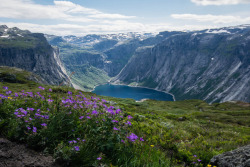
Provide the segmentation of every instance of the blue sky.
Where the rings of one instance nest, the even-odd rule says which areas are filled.
[[[5,24],[10,27],[18,27],[22,29],[27,29],[33,32],[39,32],[58,35],[75,35],[80,36],[88,34],[101,34],[127,32],[154,32],[180,30],[195,30],[244,24],[250,24],[250,0],[67,0],[63,1],[59,0],[1,0],[0,7],[0,24]]]

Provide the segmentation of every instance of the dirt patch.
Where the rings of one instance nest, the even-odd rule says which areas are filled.
[[[238,105],[243,107],[250,107],[250,103],[242,102],[237,102],[237,106]],[[250,108],[249,108],[249,109],[250,109]]]
[[[56,164],[51,156],[45,156],[27,148],[23,145],[18,144],[10,141],[4,138],[1,138],[0,136],[0,167],[60,167],[60,165]]]

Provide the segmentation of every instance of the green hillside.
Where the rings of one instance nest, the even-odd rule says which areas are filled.
[[[65,87],[42,85],[30,81],[24,82],[10,82],[2,77],[9,75],[7,70],[1,69],[0,74],[0,135],[4,136],[11,140],[27,144],[29,147],[42,152],[52,154],[58,162],[72,166],[141,166],[153,167],[164,166],[207,166],[210,160],[213,156],[236,148],[250,143],[250,103],[234,102],[208,104],[200,100],[191,100],[171,102],[163,101],[147,100],[143,102],[136,102],[132,99],[123,99],[98,96],[92,93],[79,91],[69,87]],[[27,73],[19,73],[13,68],[10,73],[17,75],[26,75]]]

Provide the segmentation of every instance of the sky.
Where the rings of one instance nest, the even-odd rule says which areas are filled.
[[[26,29],[32,32],[39,32],[47,34],[58,35],[62,36],[69,35],[83,36],[87,34],[104,34],[134,32],[148,32],[200,30],[205,29],[239,25],[244,24],[250,24],[250,0],[63,0],[0,0],[0,25],[6,25],[9,27],[17,27],[21,29]]]

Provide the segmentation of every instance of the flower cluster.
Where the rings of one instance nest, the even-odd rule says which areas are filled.
[[[6,87],[3,88],[9,92],[5,93],[9,96],[0,95],[0,99],[12,98],[22,100],[25,102],[23,103],[29,102],[30,106],[25,108],[19,108],[14,111],[14,115],[22,127],[26,130],[25,134],[34,135],[41,133],[46,133],[46,130],[51,129],[52,123],[56,116],[64,113],[68,116],[63,117],[77,126],[76,127],[65,132],[74,136],[79,136],[79,130],[87,135],[80,134],[80,137],[74,140],[69,140],[68,144],[74,151],[80,151],[81,145],[84,144],[85,140],[79,138],[84,138],[89,141],[101,145],[99,142],[113,141],[119,144],[128,142],[132,143],[143,142],[144,139],[131,132],[132,126],[132,121],[133,117],[131,115],[125,116],[123,112],[119,107],[110,105],[110,102],[96,97],[86,97],[80,92],[76,95],[69,90],[64,98],[62,96],[60,100],[54,98],[56,97],[52,95],[53,89],[46,90],[43,86],[39,86],[40,92],[26,92],[23,90],[20,92],[13,93]]]

